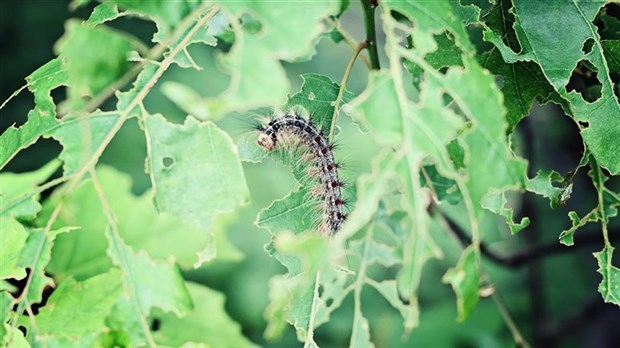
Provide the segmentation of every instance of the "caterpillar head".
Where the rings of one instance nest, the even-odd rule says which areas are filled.
[[[261,132],[258,137],[258,144],[262,147],[269,151],[273,149],[275,145],[275,141],[270,136],[266,134]]]

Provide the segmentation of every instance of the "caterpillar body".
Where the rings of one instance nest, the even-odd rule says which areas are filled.
[[[305,119],[296,113],[292,115],[288,114],[272,119],[268,124],[257,127],[260,132],[258,139],[258,144],[267,151],[271,151],[292,142],[300,148],[303,158],[314,163],[307,169],[307,175],[318,178],[319,186],[312,189],[312,195],[320,198],[322,203],[321,221],[317,229],[321,233],[332,235],[339,230],[346,217],[344,210],[345,201],[342,196],[342,182],[339,178],[338,170],[340,166],[334,159],[333,146],[325,137],[322,130],[318,129],[310,119]]]

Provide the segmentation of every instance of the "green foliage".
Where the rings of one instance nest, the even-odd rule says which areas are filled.
[[[604,301],[620,306],[620,269],[613,264],[612,232],[620,203],[616,180],[620,170],[620,106],[615,80],[620,72],[620,21],[607,14],[603,2],[567,2],[515,0],[475,1],[378,1],[376,28],[357,27],[383,33],[381,68],[362,73],[366,85],[346,86],[355,60],[326,64],[324,42],[332,37],[332,45],[357,45],[341,24],[343,13],[360,10],[347,1],[283,2],[276,5],[267,1],[108,1],[96,5],[86,21],[71,19],[54,49],[58,56],[28,76],[25,84],[34,97],[34,106],[21,126],[10,125],[0,136],[0,168],[27,155],[19,153],[44,137],[58,142],[62,149],[56,158],[32,172],[0,173],[0,235],[2,344],[13,347],[65,346],[96,347],[182,346],[249,347],[279,340],[291,346],[293,336],[307,347],[346,345],[353,347],[401,346],[428,341],[429,326],[455,319],[459,322],[478,321],[488,331],[470,345],[509,345],[510,337],[483,338],[505,329],[498,325],[503,317],[515,343],[528,345],[503,303],[492,293],[497,309],[480,298],[500,287],[514,296],[513,309],[525,302],[509,284],[515,284],[486,263],[488,241],[517,239],[520,231],[547,224],[531,205],[529,194],[548,199],[550,208],[569,212],[557,244],[573,245],[578,229],[595,222],[602,233],[602,250],[594,253],[601,279],[598,289]],[[346,144],[341,157],[362,165],[343,166],[342,175],[350,179],[350,212],[341,230],[331,238],[316,233],[318,209],[307,172],[309,166],[293,149],[272,157],[256,144],[256,133],[234,131],[239,124],[257,122],[267,108],[302,111],[327,134],[336,127],[335,142]],[[531,178],[531,143],[525,127],[533,104],[556,103],[570,117],[586,150],[568,175],[545,165]],[[150,43],[112,26],[122,17],[139,17],[156,24]],[[573,183],[587,165],[595,198],[574,209],[572,195],[580,186]],[[135,171],[125,173],[124,154],[145,150]],[[315,59],[323,62],[291,81],[288,73]],[[460,334],[449,333],[433,341],[448,345],[462,344]],[[340,84],[332,81],[327,64],[346,74]],[[66,85],[66,101],[52,98],[53,91]],[[433,304],[445,299],[452,286],[451,307]],[[347,140],[358,141],[346,155]],[[151,187],[141,193],[138,184]],[[89,1],[74,1],[76,8]],[[299,91],[290,87],[301,81]]]

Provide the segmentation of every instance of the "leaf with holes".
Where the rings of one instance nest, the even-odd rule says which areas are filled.
[[[580,122],[581,134],[586,144],[601,166],[608,169],[612,174],[620,173],[620,160],[616,154],[620,144],[620,105],[613,91],[614,84],[610,77],[609,64],[605,55],[605,49],[592,22],[604,2],[532,2],[524,0],[514,0],[514,13],[518,20],[515,25],[516,35],[522,49],[519,53],[506,46],[497,33],[485,30],[485,39],[493,43],[499,50],[507,64],[519,61],[533,61],[540,65],[546,78],[563,99],[569,103],[570,111],[575,120]],[[595,100],[587,100],[576,91],[567,91],[567,86],[574,70],[580,62],[592,67],[601,87],[600,97]],[[545,13],[544,19],[540,17],[539,13]]]
[[[231,83],[227,91],[212,101],[214,112],[222,113],[235,110],[246,110],[264,106],[276,105],[282,103],[289,88],[289,83],[284,70],[279,61],[283,60],[291,62],[308,58],[314,54],[314,46],[322,34],[329,29],[320,22],[326,18],[339,12],[340,4],[336,1],[330,1],[295,3],[279,3],[277,7],[261,1],[224,1],[219,1],[220,5],[235,16],[240,17],[244,14],[250,14],[260,27],[260,35],[249,32],[240,25],[235,17],[232,27],[235,35],[235,42],[230,52],[221,59],[223,65],[231,75]]]
[[[200,122],[191,116],[187,117],[183,125],[176,125],[168,122],[160,115],[147,116],[145,129],[149,151],[148,168],[155,194],[155,201],[159,211],[166,212],[183,219],[189,224],[209,230],[216,214],[233,210],[249,201],[249,193],[237,150],[229,136],[211,122]]]
[[[5,130],[0,136],[0,169],[4,167],[19,151],[32,145],[44,134],[55,128],[58,123],[56,117],[56,106],[51,96],[51,91],[68,83],[68,74],[66,68],[63,66],[61,58],[56,58],[42,66],[26,78],[29,90],[34,94],[35,104],[35,108],[28,113],[28,119],[25,124],[19,127],[12,126]]]
[[[198,253],[212,245],[214,241],[204,229],[190,226],[177,218],[165,213],[158,213],[152,203],[152,194],[147,192],[140,196],[136,196],[131,193],[132,183],[128,175],[105,166],[99,166],[96,173],[99,183],[105,193],[111,209],[115,216],[120,235],[134,250],[143,250],[156,259],[166,259],[173,257],[183,268],[190,268],[200,260]],[[46,202],[44,211],[39,220],[45,222],[54,208],[63,203],[63,208],[54,226],[81,226],[80,231],[59,236],[55,242],[49,269],[59,279],[70,276],[82,280],[108,270],[112,263],[106,252],[108,245],[104,232],[109,223],[105,215],[98,195],[91,181],[85,182],[69,197],[62,200],[56,195]]]
[[[50,162],[36,171],[18,174],[5,172],[0,174],[0,181],[3,183],[0,186],[0,197],[2,197],[0,204],[0,215],[5,216],[10,216],[18,219],[33,220],[41,210],[41,206],[39,202],[39,193],[35,188],[42,183],[56,171],[60,163],[56,160]]]
[[[65,337],[79,338],[83,335],[103,332],[105,328],[104,320],[110,314],[112,307],[120,298],[123,292],[121,280],[121,271],[114,269],[81,282],[77,282],[72,278],[68,278],[61,282],[49,298],[46,305],[37,316],[37,325],[38,333],[43,336],[41,341]]]
[[[195,283],[187,282],[186,285],[194,304],[193,310],[181,318],[169,313],[154,313],[154,317],[160,321],[160,327],[154,334],[155,341],[160,345],[179,347],[187,342],[202,343],[215,347],[255,347],[255,345],[242,335],[241,327],[229,317],[224,308],[225,300],[224,296],[220,293]]]

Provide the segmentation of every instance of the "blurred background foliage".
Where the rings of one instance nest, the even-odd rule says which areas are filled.
[[[518,327],[529,337],[534,336],[547,347],[614,347],[620,339],[617,327],[620,317],[617,307],[603,303],[597,290],[600,279],[592,252],[600,250],[602,242],[597,225],[578,232],[579,236],[592,234],[599,243],[580,243],[571,248],[558,245],[559,232],[571,225],[565,214],[572,209],[583,217],[596,203],[596,193],[584,169],[574,179],[573,196],[566,206],[559,209],[551,209],[547,200],[531,193],[511,198],[519,216],[530,216],[531,227],[512,237],[500,218],[485,227],[484,244],[498,254],[509,256],[524,250],[541,250],[536,259],[514,264],[505,264],[484,258],[484,266],[504,300]],[[269,233],[254,226],[257,213],[273,201],[288,194],[296,185],[290,170],[277,161],[268,159],[262,163],[243,163],[252,200],[228,227],[227,236],[231,244],[227,258],[214,260],[195,270],[184,272],[185,278],[225,293],[226,309],[232,318],[241,324],[245,335],[260,346],[289,347],[298,345],[293,327],[289,327],[281,340],[267,343],[263,337],[266,323],[263,314],[268,303],[268,282],[271,277],[285,272],[285,268],[264,250],[270,239]],[[367,287],[363,292],[364,313],[369,320],[374,343],[379,347],[506,347],[514,344],[497,306],[489,299],[483,299],[471,317],[463,323],[457,323],[453,292],[448,285],[441,282],[442,275],[457,262],[461,250],[455,238],[439,228],[430,229],[445,255],[442,260],[430,260],[424,271],[420,293],[421,318],[419,326],[403,341],[402,317],[379,294]],[[0,12],[1,85],[0,99],[5,99],[24,84],[24,77],[54,57],[54,45],[64,32],[66,19],[87,18],[95,4],[70,10],[68,1],[52,0],[5,1]],[[534,105],[529,117],[520,123],[512,136],[513,146],[530,164],[529,175],[533,176],[539,169],[553,169],[564,175],[576,168],[584,150],[577,126],[556,104]],[[161,113],[170,121],[182,123],[187,114],[161,93],[168,82],[182,82],[205,96],[215,96],[225,90],[230,78],[218,68],[214,55],[231,47],[225,42],[215,47],[197,44],[190,47],[191,54],[204,70],[198,71],[172,66],[147,97],[145,104],[150,113]],[[131,119],[123,128],[105,151],[100,162],[130,176],[132,193],[140,196],[151,184],[144,170],[145,138],[135,119]],[[304,63],[284,63],[293,94],[301,87],[301,73],[319,73],[339,82],[353,50],[345,44],[337,44],[325,35],[317,46],[317,54]],[[337,138],[341,146],[335,156],[346,160],[345,178],[351,180],[370,169],[369,161],[379,149],[372,140],[343,116],[341,120],[342,132]],[[314,338],[321,347],[339,347],[348,345],[352,322],[353,302],[350,295],[333,314],[330,323],[318,328]],[[54,140],[40,139],[36,144],[21,152],[4,170],[14,172],[34,171],[57,156],[61,148]],[[0,129],[25,123],[27,113],[34,105],[30,93],[21,93],[1,111]],[[156,28],[153,23],[135,18],[122,18],[111,23],[112,27],[130,32],[144,42],[149,42]],[[358,41],[364,38],[362,8],[354,0],[340,22]],[[223,119],[217,123],[235,137],[248,131],[247,114],[236,114]],[[354,66],[347,88],[356,95],[367,85],[367,68],[359,60]],[[395,270],[378,267],[369,271],[378,279]],[[58,88],[52,94],[55,102],[65,98],[65,88]],[[610,186],[620,190],[619,178],[611,178]],[[617,239],[619,224],[612,222],[611,229]],[[618,16],[618,7],[611,6],[609,12]],[[471,33],[474,39],[481,37],[474,27]],[[379,33],[379,47],[383,46],[383,36]]]

